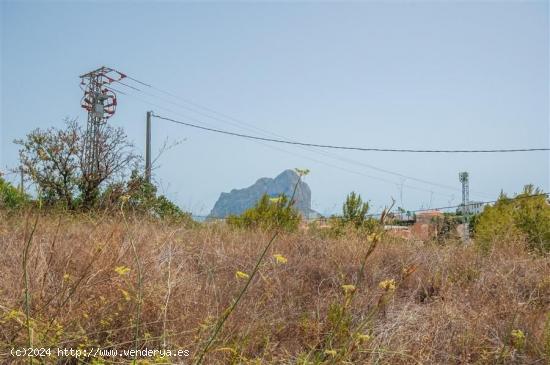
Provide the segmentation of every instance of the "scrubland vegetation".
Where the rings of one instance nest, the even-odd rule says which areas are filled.
[[[204,364],[343,364],[544,364],[550,359],[550,258],[527,249],[525,238],[513,236],[486,250],[456,242],[446,244],[407,242],[385,237],[367,237],[360,233],[328,237],[302,230],[292,233],[281,233],[271,247],[248,289],[205,355]],[[0,260],[1,362],[7,363],[27,362],[9,356],[10,347],[32,347],[175,348],[189,349],[192,355],[183,361],[188,364],[198,354],[217,322],[235,298],[255,264],[262,248],[271,237],[268,231],[232,229],[220,223],[193,227],[131,215],[60,214],[3,212],[0,227],[2,253]],[[78,363],[74,359],[49,357],[44,363]],[[96,364],[111,363],[112,359],[94,359]],[[148,362],[169,363],[167,358]],[[28,296],[28,321],[25,292]]]

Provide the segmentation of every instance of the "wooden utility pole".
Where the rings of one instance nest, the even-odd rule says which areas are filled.
[[[22,165],[20,168],[20,189],[21,195],[24,195],[24,171]]]
[[[149,184],[151,181],[151,123],[152,111],[148,111],[147,113],[146,120],[146,161],[145,172],[146,180]]]

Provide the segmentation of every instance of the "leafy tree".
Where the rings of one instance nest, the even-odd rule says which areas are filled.
[[[62,203],[69,209],[75,209],[81,207],[88,209],[93,208],[100,194],[101,187],[121,177],[133,163],[137,162],[137,157],[132,151],[132,145],[128,142],[127,137],[122,129],[112,127],[108,125],[102,127],[98,136],[98,150],[99,156],[95,171],[91,173],[85,157],[85,132],[75,120],[67,120],[65,129],[50,128],[46,130],[37,129],[28,134],[25,139],[14,140],[16,144],[20,145],[19,156],[23,171],[36,185],[43,201],[47,204],[52,205]]]
[[[227,219],[227,223],[233,227],[249,229],[272,229],[279,228],[288,231],[293,231],[297,230],[301,219],[300,215],[292,206],[289,202],[288,198],[284,195],[274,198],[270,197],[265,193],[261,199],[257,202],[255,206],[243,212],[240,216],[230,215]]]
[[[509,198],[502,193],[497,202],[492,206],[486,207],[483,212],[476,217],[474,230],[476,241],[481,247],[486,249],[504,240],[508,240],[512,237],[517,239],[524,238],[530,248],[542,252],[550,252],[550,206],[546,197],[542,193],[541,189],[535,189],[533,185],[526,185],[522,193],[513,198]]]
[[[79,157],[81,141],[76,121],[66,121],[67,129],[59,129],[51,128],[44,131],[37,129],[28,134],[25,140],[16,140],[15,143],[21,146],[19,153],[22,171],[37,185],[39,193],[44,203],[51,205],[61,201],[71,210],[75,207],[74,199],[78,186]]]

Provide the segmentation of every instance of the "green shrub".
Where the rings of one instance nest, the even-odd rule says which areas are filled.
[[[298,228],[301,218],[299,213],[289,203],[288,198],[284,195],[274,198],[270,197],[265,193],[261,199],[257,202],[255,206],[247,210],[239,216],[231,215],[227,218],[227,224],[233,227],[249,229],[274,229],[279,228],[288,231],[294,231]]]
[[[13,209],[18,208],[22,206],[29,201],[28,200],[27,196],[20,191],[11,184],[0,177],[0,208],[8,208]]]
[[[524,239],[527,243],[529,248],[541,252],[550,252],[550,206],[545,195],[541,195],[541,190],[535,188],[531,185],[527,185],[522,193],[513,198],[509,198],[502,194],[494,206],[486,207],[482,213],[476,218],[474,231],[476,242],[480,247],[487,249],[494,245],[505,240],[516,239]]]
[[[175,204],[163,195],[159,195],[156,199],[154,206],[154,214],[161,219],[166,219],[176,221],[180,221],[188,223],[194,223],[191,214],[182,210]]]
[[[121,208],[140,214],[147,215],[156,218],[174,221],[183,222],[190,224],[194,223],[190,213],[185,212],[163,195],[157,195],[157,188],[151,183],[147,182],[145,178],[134,169],[127,183],[116,183],[109,185],[101,195],[100,200],[102,208],[107,209],[117,210]]]
[[[365,223],[367,219],[367,215],[369,208],[368,202],[363,202],[361,196],[352,191],[347,197],[345,202],[343,206],[343,212],[342,221],[347,224],[353,224],[357,228],[361,227]]]
[[[367,233],[372,233],[378,225],[378,221],[368,216],[369,206],[368,202],[364,202],[359,194],[351,192],[346,198],[342,208],[342,217],[331,217],[331,233],[337,236],[341,235],[350,230],[359,231],[363,231]]]

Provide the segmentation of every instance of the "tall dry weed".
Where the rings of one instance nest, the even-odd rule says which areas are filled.
[[[275,249],[269,248],[247,293],[225,323],[204,362],[210,364],[246,363],[283,364],[341,363],[345,361],[360,364],[530,364],[547,363],[549,358],[550,258],[526,252],[521,245],[512,242],[488,253],[481,253],[473,246],[435,244],[382,239],[363,266],[363,257],[368,247],[364,238],[352,235],[326,239],[302,231],[295,233],[280,233]],[[22,363],[28,360],[10,357],[10,348],[28,347],[30,329],[34,347],[81,347],[100,346],[104,348],[181,348],[191,350],[187,363],[200,352],[202,340],[212,333],[217,321],[241,290],[242,280],[235,277],[236,270],[246,272],[257,263],[259,244],[271,238],[268,232],[240,232],[218,225],[189,228],[132,217],[96,216],[52,215],[45,214],[38,222],[25,260],[23,256],[32,223],[23,215],[1,216],[0,225],[0,363]],[[390,295],[379,283],[393,279],[396,284]],[[327,342],[338,321],[346,328]],[[53,358],[47,363],[72,364],[71,358]],[[344,293],[343,285],[356,286],[354,293]],[[135,254],[139,258],[142,273],[140,281]],[[282,253],[287,262],[278,261],[275,255]],[[26,261],[27,281],[22,270]],[[362,265],[362,280],[357,282]]]

